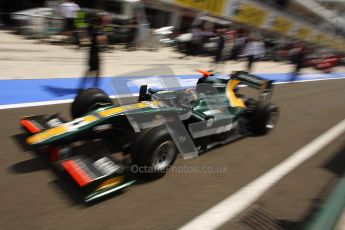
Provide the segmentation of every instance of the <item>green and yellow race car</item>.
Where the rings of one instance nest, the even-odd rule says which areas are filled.
[[[114,105],[110,97],[103,90],[96,88],[90,88],[80,92],[71,105],[71,113],[73,120],[67,122],[57,114],[32,116],[23,117],[19,123],[32,135],[27,138],[26,143],[47,152],[53,164],[69,175],[83,191],[85,203],[91,201],[127,187],[136,182],[138,178],[155,179],[164,176],[167,170],[173,165],[178,154],[186,159],[195,157],[215,146],[225,144],[243,137],[251,135],[264,135],[275,127],[279,113],[278,107],[270,103],[272,92],[272,82],[244,72],[234,72],[226,77],[220,78],[207,71],[200,71],[202,74],[195,87],[174,91],[151,89],[144,85],[140,87],[139,98],[137,102]],[[239,93],[241,86],[247,86],[261,91],[258,99],[249,98]],[[121,158],[114,154],[115,150],[122,153]],[[101,147],[97,147],[100,141],[106,143]]]

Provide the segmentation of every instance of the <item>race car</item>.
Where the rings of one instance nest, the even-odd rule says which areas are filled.
[[[22,118],[20,123],[31,135],[25,140],[28,144],[48,153],[51,161],[55,166],[68,174],[77,184],[83,192],[83,198],[85,202],[89,202],[134,184],[138,179],[143,178],[151,180],[161,178],[174,163],[178,153],[185,159],[195,157],[211,148],[218,145],[222,145],[246,136],[266,134],[275,127],[279,113],[278,107],[270,102],[273,88],[272,82],[241,71],[222,77],[213,76],[212,72],[200,71],[203,75],[198,81],[195,88],[188,88],[175,91],[149,88],[145,85],[140,87],[138,102],[115,105],[108,95],[99,88],[90,88],[80,92],[71,105],[71,113],[73,120],[68,122],[57,114],[49,115],[27,116]],[[250,98],[240,94],[241,86],[247,86],[259,90],[260,94],[258,99]],[[110,145],[115,145],[121,150],[123,158],[114,155]],[[101,149],[94,148],[100,140],[106,143]]]

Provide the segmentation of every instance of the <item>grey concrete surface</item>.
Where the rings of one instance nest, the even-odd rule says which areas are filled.
[[[247,138],[225,146],[217,148],[193,160],[177,159],[176,166],[181,167],[225,166],[227,170],[221,173],[184,173],[170,172],[162,179],[149,183],[133,186],[122,193],[89,207],[85,207],[75,201],[73,187],[53,172],[46,163],[27,149],[20,146],[17,140],[22,132],[19,128],[18,119],[24,115],[47,113],[61,111],[63,115],[68,116],[68,104],[5,110],[0,111],[2,126],[0,136],[1,153],[0,158],[0,195],[2,202],[0,213],[0,229],[87,229],[176,229],[225,198],[273,167],[345,117],[345,110],[343,106],[345,80],[331,80],[329,81],[287,84],[277,86],[272,100],[281,107],[281,117],[277,128],[267,136]],[[299,167],[295,174],[290,174],[258,202],[277,219],[294,222],[302,221],[311,205],[312,199],[318,199],[321,193],[337,175],[321,166],[336,154],[336,149],[331,148],[319,154],[309,162]],[[226,224],[223,229],[239,229],[239,222]],[[247,225],[243,229],[250,229]]]

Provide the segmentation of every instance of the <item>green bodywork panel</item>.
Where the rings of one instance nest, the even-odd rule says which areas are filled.
[[[223,94],[217,94],[219,95],[209,96],[207,98],[196,100],[198,101],[193,102],[193,113],[197,116],[204,120],[206,119],[207,114],[212,114],[214,117],[214,119],[231,118],[236,118],[238,115],[242,110],[241,108],[233,107],[230,106],[227,98],[225,98]],[[211,113],[207,113],[210,112],[211,110]]]
[[[153,122],[157,116],[168,114],[180,116],[181,121],[188,118],[182,118],[181,114],[185,114],[190,111],[192,116],[201,122],[211,118],[215,121],[224,120],[236,120],[245,108],[245,106],[231,106],[230,98],[229,91],[236,100],[240,100],[233,91],[237,84],[241,82],[253,88],[259,89],[263,86],[265,86],[268,81],[259,78],[244,72],[237,72],[232,78],[237,82],[229,87],[232,80],[228,79],[210,78],[200,78],[196,87],[194,99],[185,104],[179,103],[178,99],[186,94],[184,90],[176,91],[157,91],[149,89],[151,100],[136,103],[127,105],[117,106],[111,106],[99,109],[91,112],[82,117],[66,123],[54,128],[43,131],[28,138],[27,142],[32,145],[40,145],[53,144],[60,141],[71,139],[93,129],[97,126],[116,123],[116,121],[121,121],[126,116],[134,116],[138,117],[150,114]]]

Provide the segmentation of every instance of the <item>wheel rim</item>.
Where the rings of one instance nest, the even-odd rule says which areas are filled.
[[[162,170],[166,168],[171,162],[174,158],[175,152],[175,148],[174,143],[170,140],[168,140],[159,145],[155,150],[153,156],[153,161],[152,165],[155,171],[156,170]]]
[[[274,110],[275,111],[270,112],[270,114],[266,123],[266,128],[271,129],[273,129],[274,128],[278,118],[278,111]]]

